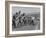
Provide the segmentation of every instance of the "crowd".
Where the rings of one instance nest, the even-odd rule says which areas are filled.
[[[17,11],[15,15],[14,13],[12,20],[12,24],[14,27],[15,28],[21,26],[23,26],[27,24],[32,25],[30,24],[34,25],[34,21],[35,17],[30,16],[28,18],[25,13],[21,14],[21,11],[18,12]]]

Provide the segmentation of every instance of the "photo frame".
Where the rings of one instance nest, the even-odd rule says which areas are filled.
[[[35,35],[44,35],[45,34],[45,4],[44,3],[35,3],[35,2],[20,2],[20,1],[7,1],[5,2],[5,35],[6,37],[12,37],[13,36],[13,37],[18,37],[18,36],[35,36]],[[31,26],[29,26],[30,22],[28,23],[27,21],[29,20],[26,20],[26,25],[23,25],[23,24],[22,25],[16,25],[16,27],[18,27],[19,26],[19,28],[14,28],[15,26],[13,27],[14,23],[12,22],[12,18],[15,13],[13,13],[17,11],[18,12],[18,10],[21,10],[22,12],[26,12],[25,14],[29,14],[30,15],[30,12],[31,14],[36,14],[33,16],[35,18],[34,16],[36,15],[37,16],[38,15],[39,18],[37,20],[40,20],[40,21],[38,21],[39,24],[38,24],[38,26],[36,25],[37,27],[35,27],[35,25],[33,26],[31,25]],[[30,18],[28,18],[28,16],[26,16],[27,19],[30,19]],[[31,22],[31,24],[33,23],[34,24],[34,22]],[[32,19],[32,16],[31,16],[31,19]],[[23,27],[21,28],[21,26]],[[38,30],[37,28],[39,28]],[[18,22],[16,23],[17,24]],[[19,24],[21,24],[19,23]],[[14,30],[14,29],[16,29]],[[13,32],[13,31],[15,31]],[[20,12],[20,11],[19,11]],[[27,11],[27,12],[26,12]],[[36,20],[36,19],[35,19]],[[14,20],[15,21],[15,20]],[[13,24],[12,24],[13,23]],[[37,24],[37,23],[36,23]],[[23,26],[22,25],[23,25]],[[24,27],[23,26],[24,26]],[[14,29],[13,29],[14,28]],[[27,30],[28,29],[28,30]],[[35,29],[35,30],[34,30]]]

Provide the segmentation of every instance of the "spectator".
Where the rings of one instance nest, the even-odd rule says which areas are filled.
[[[16,20],[15,16],[14,14],[12,22],[14,26],[15,29],[16,27],[15,18]]]
[[[31,21],[32,19],[31,24],[35,25],[34,24],[34,21],[35,17],[32,17]]]

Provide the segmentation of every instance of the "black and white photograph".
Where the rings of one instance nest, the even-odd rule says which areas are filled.
[[[20,31],[33,30],[40,30],[40,8],[34,7],[19,7],[15,6],[17,7],[12,7],[12,31]]]
[[[41,35],[45,35],[45,4],[44,3],[32,2],[28,2],[14,1],[6,1],[5,4],[5,37],[15,37],[28,36],[36,36],[39,35],[37,36]]]
[[[44,11],[45,7],[44,9],[44,3],[36,3],[24,2],[16,2],[18,1],[14,2],[15,1],[11,2],[6,2],[6,36],[16,36],[14,37],[21,36],[28,36],[32,35],[30,36],[37,35],[42,35],[46,32],[43,31],[45,30],[44,27],[45,29],[44,24],[45,23],[44,20],[45,22],[44,15],[45,14]]]
[[[10,34],[17,34],[30,33],[42,33],[43,31],[43,20],[42,17],[43,19],[43,14],[42,9],[43,11],[43,6],[37,5],[29,5],[17,4],[11,4],[10,7],[10,27],[9,25],[10,30]]]

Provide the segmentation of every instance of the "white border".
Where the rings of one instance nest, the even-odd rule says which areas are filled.
[[[15,4],[10,4],[10,13],[9,11],[10,15],[9,20],[10,18],[9,23],[10,23],[9,27],[10,29],[9,30],[9,34],[21,34],[32,33],[42,33],[43,31],[43,6],[35,5],[27,5]],[[14,6],[25,7],[35,7],[40,8],[40,30],[34,30],[30,31],[32,30],[28,31],[12,31],[12,7]]]

